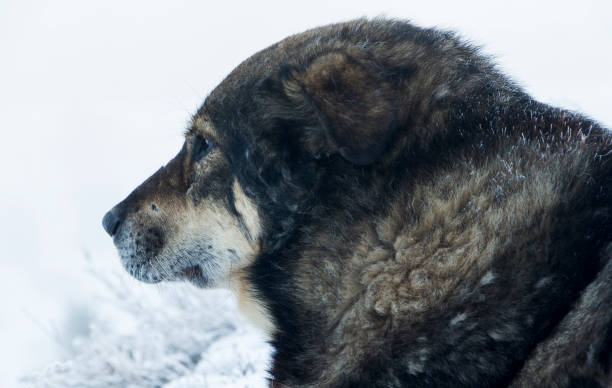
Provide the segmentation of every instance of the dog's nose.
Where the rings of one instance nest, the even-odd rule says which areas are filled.
[[[111,211],[107,212],[103,218],[102,223],[103,227],[108,234],[112,237],[115,235],[118,227],[121,222],[121,219]]]

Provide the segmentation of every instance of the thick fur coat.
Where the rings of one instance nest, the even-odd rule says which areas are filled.
[[[488,59],[451,33],[419,28],[403,21],[361,20],[318,28],[288,38],[252,56],[239,66],[208,96],[186,132],[186,142],[179,154],[105,216],[103,226],[113,237],[127,271],[143,281],[188,280],[201,287],[228,287],[235,291],[245,313],[266,330],[275,349],[271,371],[273,387],[468,387],[509,386],[602,387],[612,385],[612,134],[587,117],[537,102],[496,70]]]

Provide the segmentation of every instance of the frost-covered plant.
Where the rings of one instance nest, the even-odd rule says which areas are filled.
[[[229,293],[222,291],[202,291],[186,285],[166,285],[154,287],[136,284],[117,270],[95,267],[92,262],[92,272],[97,280],[104,283],[105,292],[93,298],[87,309],[91,311],[88,336],[73,339],[70,346],[74,356],[68,360],[54,363],[41,372],[22,378],[23,385],[36,387],[266,387],[266,369],[271,349],[253,328],[249,327],[237,313],[234,300]]]

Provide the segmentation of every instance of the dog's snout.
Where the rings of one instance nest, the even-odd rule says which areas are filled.
[[[103,227],[108,234],[112,237],[116,234],[117,229],[121,222],[121,220],[112,210],[107,212],[103,218],[102,223]]]

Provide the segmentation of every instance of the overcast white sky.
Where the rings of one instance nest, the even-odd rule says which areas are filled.
[[[253,1],[242,3],[231,1],[33,1],[1,0],[0,5],[0,174],[2,181],[0,192],[0,339],[0,386],[11,386],[16,375],[61,356],[50,337],[38,325],[63,324],[69,306],[86,304],[95,309],[84,270],[84,251],[89,252],[94,260],[106,260],[112,265],[120,265],[111,242],[99,225],[103,214],[179,150],[183,126],[210,90],[236,65],[251,54],[287,36],[311,27],[361,16],[383,15],[411,20],[417,24],[457,30],[463,36],[483,46],[483,52],[495,55],[501,67],[538,99],[585,112],[610,127],[612,123],[612,8],[609,1],[423,1],[299,1]]]

